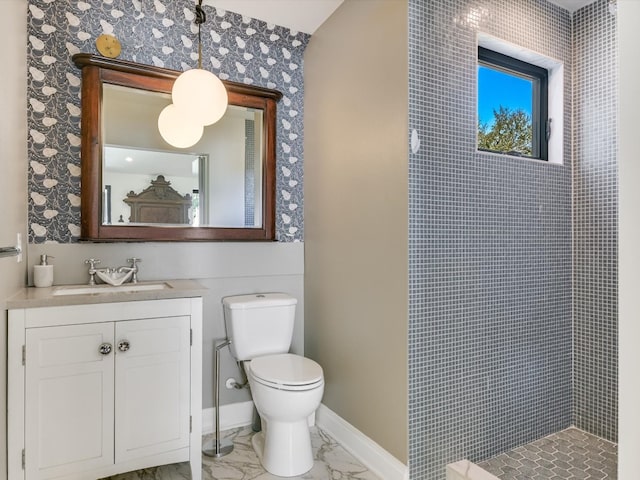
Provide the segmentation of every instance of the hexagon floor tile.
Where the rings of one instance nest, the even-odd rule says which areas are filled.
[[[617,445],[573,427],[567,429],[504,453],[478,464],[478,465],[502,480],[617,480]]]

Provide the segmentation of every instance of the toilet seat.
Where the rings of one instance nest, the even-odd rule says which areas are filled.
[[[313,389],[323,385],[323,371],[319,364],[312,360],[298,355],[288,354],[283,354],[271,355],[255,358],[246,364],[247,373],[251,375],[255,381],[268,387],[282,390],[295,391],[301,391]]]

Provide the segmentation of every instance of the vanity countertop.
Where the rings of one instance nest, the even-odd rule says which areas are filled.
[[[110,291],[106,288],[99,293],[90,293],[67,295],[55,295],[56,291],[69,286],[61,285],[44,288],[26,287],[6,301],[6,309],[49,307],[72,305],[93,304],[152,300],[195,297],[201,297],[207,289],[195,280],[180,280],[167,280],[148,282],[139,282],[138,285],[165,283],[169,287],[158,290],[149,290],[128,292],[118,291]]]

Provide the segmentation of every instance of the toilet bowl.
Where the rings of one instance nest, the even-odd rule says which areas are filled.
[[[254,436],[252,442],[262,464],[267,471],[278,476],[289,477],[304,474],[313,467],[313,458],[308,423],[308,418],[319,406],[324,390],[324,382],[322,368],[312,360],[294,354],[275,354],[256,358],[244,363],[254,403],[262,420],[263,431]]]
[[[257,293],[223,298],[224,316],[231,352],[234,358],[244,365],[254,403],[261,418],[263,428],[261,433],[254,435],[252,442],[264,468],[271,474],[284,477],[290,477],[302,475],[313,467],[313,457],[307,418],[319,407],[324,389],[323,369],[314,361],[288,352],[291,346],[295,322],[296,299],[284,293]]]

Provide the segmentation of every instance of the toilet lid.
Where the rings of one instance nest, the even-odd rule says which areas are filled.
[[[294,386],[300,386],[313,384],[323,380],[323,372],[321,366],[313,360],[293,354],[278,354],[255,358],[250,361],[250,369],[256,379],[269,383],[281,385]]]

